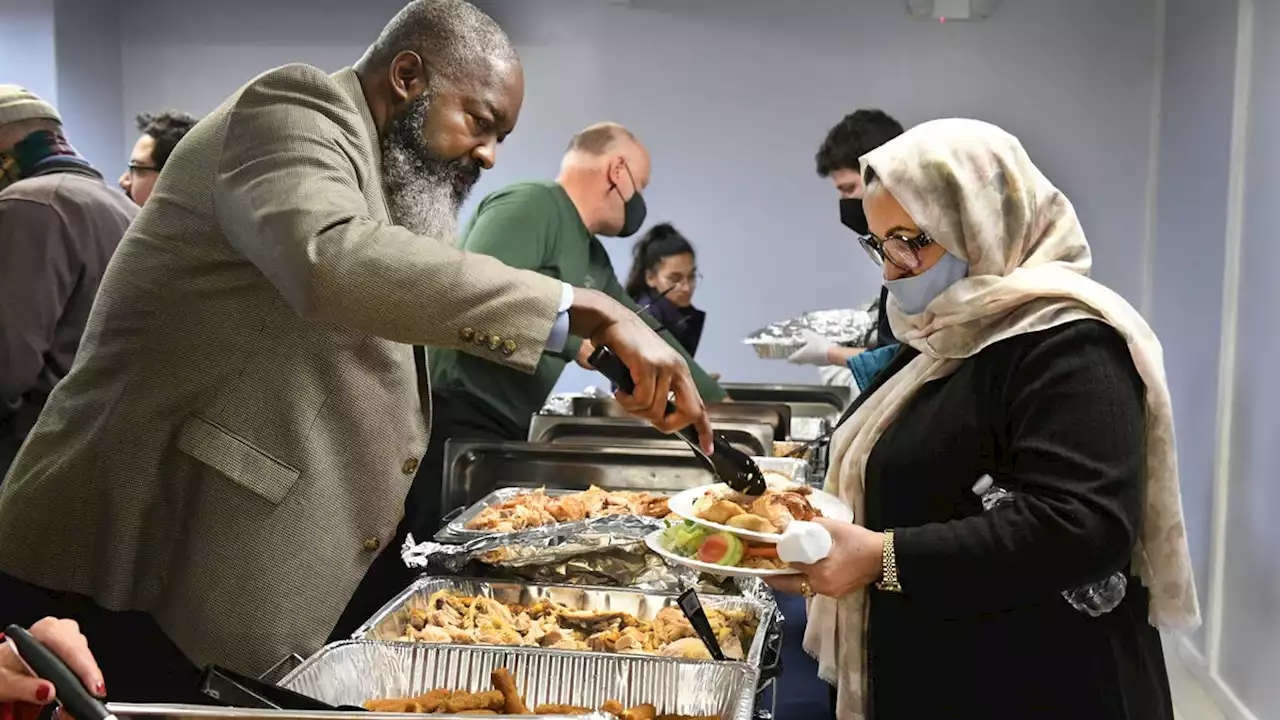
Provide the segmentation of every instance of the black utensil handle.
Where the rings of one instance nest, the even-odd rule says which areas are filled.
[[[716,638],[694,588],[687,588],[678,598],[678,604],[699,637],[706,646],[713,659],[722,661],[726,659]]]
[[[241,674],[212,664],[206,667],[200,686],[201,692],[225,706],[302,711],[366,710],[355,706],[335,706],[269,682]]]
[[[113,717],[104,704],[92,695],[79,678],[64,661],[25,629],[16,625],[10,625],[5,630],[6,636],[13,641],[22,659],[34,674],[53,684],[58,701],[69,714],[79,720],[102,720]]]

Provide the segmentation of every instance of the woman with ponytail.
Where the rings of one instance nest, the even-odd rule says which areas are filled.
[[[695,353],[705,322],[705,312],[692,307],[692,299],[699,280],[694,249],[685,237],[669,223],[662,223],[652,227],[633,247],[633,263],[625,285],[626,292],[637,304],[669,330],[692,357]]]

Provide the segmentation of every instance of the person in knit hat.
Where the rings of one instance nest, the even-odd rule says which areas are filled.
[[[17,85],[0,85],[0,482],[56,383],[70,370],[97,289],[110,257],[138,209],[126,196],[106,184],[102,176],[68,144],[57,109],[31,92]]]

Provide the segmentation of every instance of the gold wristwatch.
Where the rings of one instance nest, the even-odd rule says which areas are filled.
[[[876,583],[878,589],[885,592],[901,593],[903,590],[898,578],[898,573],[894,548],[894,530],[885,530],[883,534],[882,569],[882,579]]]

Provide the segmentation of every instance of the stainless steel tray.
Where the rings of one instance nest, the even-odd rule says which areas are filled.
[[[413,696],[438,688],[475,691],[490,689],[490,673],[501,666],[509,669],[528,706],[555,703],[597,708],[611,698],[628,707],[646,703],[654,703],[659,712],[692,715],[717,715],[726,720],[751,720],[759,671],[745,663],[692,661],[644,656],[531,649],[350,641],[328,645],[281,681],[282,686],[332,704],[360,704],[372,698]]]
[[[769,425],[774,431],[774,440],[783,440],[787,437],[792,415],[791,408],[784,403],[733,402],[731,403],[709,403],[705,406],[709,417],[714,426],[719,423],[755,423]],[[577,396],[568,399],[571,415],[575,417],[606,417],[625,418],[630,416],[613,397],[597,397]]]
[[[584,490],[595,485],[611,490],[642,490],[672,493],[715,482],[715,478],[699,462],[683,443],[670,447],[591,447],[510,442],[451,440],[446,446],[441,508],[470,507],[500,488],[534,489],[539,487]],[[763,468],[795,467],[794,472],[808,475],[808,467],[803,462],[785,458],[756,458]],[[794,477],[800,483],[806,478]]]
[[[850,387],[838,386],[790,384],[723,383],[721,387],[736,401],[777,402],[793,405],[797,403],[821,403],[831,405],[836,411],[842,411],[852,401],[852,391]]]
[[[534,443],[587,445],[665,447],[685,447],[682,441],[660,432],[649,424],[639,419],[595,416],[587,417],[536,415],[531,418],[528,440]],[[774,430],[770,426],[759,423],[713,421],[712,426],[729,444],[750,455],[762,456],[768,454],[774,437]]]
[[[305,711],[238,708],[198,705],[108,703],[107,709],[119,718],[138,718],[220,720],[224,719],[241,720],[351,720],[353,713],[346,711]],[[474,720],[475,715],[457,715],[365,712],[358,715],[359,720],[411,720],[415,718],[434,720]],[[604,713],[594,713],[584,716],[518,716],[526,720],[535,717],[551,720],[617,720],[614,716]],[[511,717],[513,716],[492,716],[488,717]]]
[[[528,607],[544,600],[552,601],[576,610],[606,610],[626,612],[641,620],[651,621],[662,608],[676,605],[677,595],[623,589],[560,585],[542,585],[448,576],[421,577],[388,603],[372,618],[355,631],[353,639],[395,642],[402,635],[401,630],[411,610],[427,608],[430,597],[439,591],[447,590],[463,596],[492,598],[500,602]],[[761,601],[740,596],[699,595],[702,605],[707,609],[740,610],[753,613],[759,623],[753,639],[745,648],[745,662],[756,668],[760,666],[769,627],[777,607]]]

